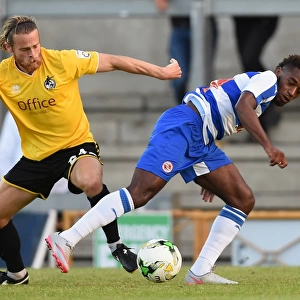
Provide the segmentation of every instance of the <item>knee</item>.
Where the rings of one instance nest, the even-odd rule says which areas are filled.
[[[88,197],[92,197],[99,194],[101,191],[103,187],[102,183],[100,179],[95,177],[96,178],[87,177],[85,178],[81,178],[80,183],[80,189],[82,189]]]
[[[240,210],[246,214],[248,215],[252,210],[254,206],[255,202],[255,198],[251,189],[250,188],[246,188],[248,189],[245,189],[233,197],[224,202],[225,203]]]
[[[1,218],[0,221],[0,229],[4,228],[9,223],[10,219],[11,218]]]
[[[241,196],[238,201],[239,201],[239,206],[238,208],[244,212],[244,213],[248,215],[252,210],[255,204],[255,198],[251,189],[249,188],[245,190]]]

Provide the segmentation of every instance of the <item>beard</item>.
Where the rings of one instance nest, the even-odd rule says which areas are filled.
[[[24,72],[31,75],[33,72],[39,68],[42,62],[42,58],[40,53],[36,58],[29,58],[29,57],[25,59],[15,59],[16,64],[19,69]]]

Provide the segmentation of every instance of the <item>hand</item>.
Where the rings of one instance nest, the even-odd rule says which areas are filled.
[[[203,188],[201,188],[200,196],[201,195],[202,195],[202,199],[206,202],[210,202],[210,203],[212,202],[215,195],[209,191]]]
[[[273,146],[270,146],[264,149],[267,154],[269,158],[270,166],[273,166],[278,165],[281,169],[285,168],[288,164],[288,162],[286,158],[284,153],[280,150]]]
[[[170,64],[163,68],[163,72],[164,74],[162,79],[166,80],[169,79],[176,79],[181,77],[182,73],[181,69],[176,59],[172,58],[170,61]]]

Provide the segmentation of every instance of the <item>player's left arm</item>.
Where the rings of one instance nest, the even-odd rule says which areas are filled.
[[[97,72],[108,72],[116,70],[120,70],[128,73],[144,75],[152,77],[163,80],[174,79],[180,78],[182,73],[181,69],[178,63],[175,59],[171,59],[169,65],[162,67],[140,60],[125,56],[114,55],[99,53],[99,62]]]
[[[264,147],[266,147],[271,143],[266,133],[263,129],[257,116],[255,111],[257,104],[254,96],[251,92],[245,91],[241,95],[235,107],[238,117],[243,127]]]
[[[238,117],[242,125],[251,135],[254,138],[260,143],[269,157],[269,161],[271,166],[277,165],[281,168],[287,167],[288,163],[284,153],[272,145],[272,144],[266,133],[262,127],[258,118],[255,112],[255,109],[257,105],[254,95],[250,92],[245,91],[241,95],[235,107]]]

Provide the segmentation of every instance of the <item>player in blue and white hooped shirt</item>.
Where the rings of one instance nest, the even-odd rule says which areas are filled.
[[[204,122],[207,119],[212,121],[212,124],[207,124],[213,139],[221,140],[224,136],[228,136],[238,132],[243,127],[234,108],[238,101],[241,95],[241,93],[245,91],[250,92],[254,95],[257,106],[255,110],[257,117],[261,115],[275,96],[277,92],[277,78],[272,71],[267,71],[265,72],[249,72],[240,74],[228,79],[221,79],[212,81],[209,87],[198,87],[195,92],[191,92],[187,93],[183,100],[184,104],[190,101],[196,106]]]
[[[254,205],[255,201],[253,193],[242,177],[237,168],[221,149],[216,145],[215,140],[220,140],[225,136],[237,133],[244,128],[259,142],[264,149],[269,160],[270,166],[278,165],[282,169],[289,165],[284,153],[273,145],[261,126],[258,118],[272,100],[278,106],[283,106],[298,97],[300,93],[300,55],[291,55],[283,60],[277,67],[275,71],[253,72],[239,74],[230,79],[212,81],[210,86],[198,88],[194,91],[187,93],[183,100],[183,104],[171,108],[164,112],[155,125],[147,147],[138,162],[130,185],[106,196],[92,209],[68,230],[64,231],[59,235],[55,233],[50,235],[58,246],[52,250],[60,263],[59,257],[63,257],[68,251],[68,245],[74,246],[84,237],[94,230],[109,223],[116,218],[128,212],[144,205],[158,193],[172,177],[179,173],[186,182],[193,181],[201,187],[202,198],[206,202],[211,202],[215,194],[224,201],[225,205],[213,223],[209,236],[197,259],[186,275],[185,282],[192,285],[205,283],[224,284],[237,284],[237,282],[221,277],[213,272],[213,266],[224,249],[236,236]]]

